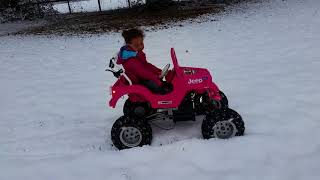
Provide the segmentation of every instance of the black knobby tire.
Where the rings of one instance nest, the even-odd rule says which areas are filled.
[[[219,93],[221,97],[220,104],[221,104],[221,108],[228,108],[229,107],[228,102],[227,96],[221,91],[219,91]]]
[[[125,149],[132,148],[125,145],[121,140],[121,139],[120,135],[123,128],[132,127],[133,127],[139,130],[142,136],[141,142],[134,147],[146,145],[150,145],[152,140],[152,129],[150,125],[145,121],[144,120],[140,120],[133,118],[128,117],[130,116],[123,116],[121,117],[115,121],[111,130],[111,138],[114,145],[116,147],[120,150]]]
[[[123,109],[123,110],[124,115],[129,115],[132,110],[132,106],[133,106],[131,101],[128,99],[127,99],[124,104]]]
[[[152,109],[149,104],[150,103],[144,102],[131,102],[130,99],[127,99],[124,104],[123,108],[123,112],[125,116],[135,117],[138,118],[142,118],[147,116],[151,114],[152,113]]]
[[[202,123],[202,127],[201,127],[203,138],[206,139],[214,138],[215,136],[214,125],[215,127],[216,123],[224,121],[228,121],[230,120],[235,126],[237,131],[235,134],[235,136],[240,136],[244,135],[245,127],[244,121],[243,121],[241,116],[235,111],[231,109],[227,108],[223,109],[218,109],[209,114],[208,113]]]
[[[196,104],[197,110],[196,109],[197,114],[209,114],[217,110],[218,109],[224,109],[229,108],[228,101],[228,100],[225,94],[221,91],[219,91],[220,97],[221,95],[221,99],[219,102],[215,100],[209,98],[209,96],[205,95],[203,95],[197,96],[195,102],[200,102],[200,98],[203,98],[201,103]]]

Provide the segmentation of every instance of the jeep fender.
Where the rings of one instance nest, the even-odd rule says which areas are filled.
[[[152,102],[153,98],[152,99],[153,94],[145,87],[138,85],[130,85],[132,86],[128,86],[116,87],[111,89],[111,93],[112,97],[110,101],[109,102],[109,106],[115,108],[118,101],[122,96],[129,94],[136,94],[142,97],[147,101]]]

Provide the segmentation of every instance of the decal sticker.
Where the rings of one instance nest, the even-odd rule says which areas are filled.
[[[172,101],[158,101],[158,104],[163,104],[161,105],[168,104],[172,104]]]
[[[203,79],[199,79],[201,78],[197,79],[189,79],[188,84],[199,84],[203,82]]]

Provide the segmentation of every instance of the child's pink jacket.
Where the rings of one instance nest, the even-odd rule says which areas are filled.
[[[133,84],[141,84],[142,81],[147,80],[151,80],[157,84],[159,86],[163,85],[162,84],[159,78],[160,73],[161,75],[161,70],[156,67],[153,65],[147,62],[145,53],[142,51],[136,51],[132,50],[129,46],[123,46],[120,50],[119,54],[118,55],[117,64],[122,64],[125,70],[126,75],[129,77]]]

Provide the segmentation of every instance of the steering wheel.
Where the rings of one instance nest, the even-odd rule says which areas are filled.
[[[158,77],[161,79],[163,79],[168,73],[170,66],[170,64],[167,64],[163,69],[160,76]]]

